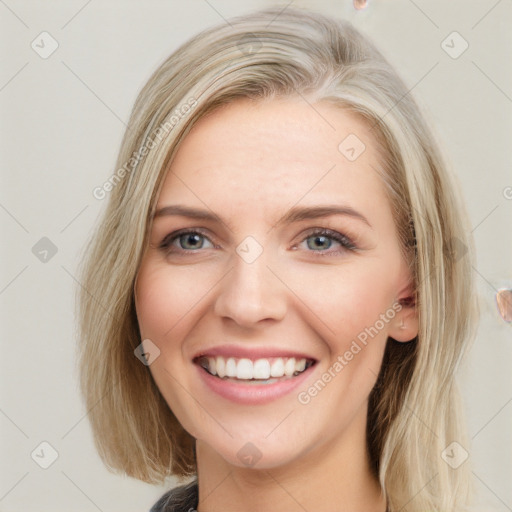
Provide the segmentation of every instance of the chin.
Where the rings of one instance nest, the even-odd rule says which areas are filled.
[[[240,468],[244,468],[256,470],[270,470],[285,466],[295,461],[299,454],[295,452],[291,453],[290,448],[277,443],[263,442],[257,440],[240,442],[241,447],[237,450],[232,449],[239,443],[233,443],[228,446],[219,446],[214,448],[218,455],[224,459],[228,464]]]

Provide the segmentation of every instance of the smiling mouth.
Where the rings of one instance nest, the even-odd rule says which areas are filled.
[[[233,381],[241,383],[264,384],[268,384],[292,378],[299,375],[315,364],[316,361],[312,359],[288,357],[282,357],[260,358],[253,361],[247,358],[198,356],[193,362],[203,368],[207,373],[220,379]]]

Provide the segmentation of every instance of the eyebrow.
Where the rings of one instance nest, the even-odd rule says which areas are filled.
[[[323,206],[305,207],[292,207],[276,224],[276,226],[287,224],[304,220],[313,219],[336,215],[348,216],[362,221],[372,229],[373,229],[371,225],[365,216],[350,206],[330,205],[321,205]]]
[[[373,229],[371,225],[365,216],[350,206],[330,205],[321,205],[323,206],[300,207],[293,207],[280,218],[274,227],[301,221],[336,215],[348,216],[360,220]],[[220,217],[211,211],[182,205],[169,205],[158,209],[155,214],[155,218],[159,217],[177,215],[202,220],[214,221],[225,224]]]
[[[161,208],[156,211],[154,217],[171,216],[175,215],[180,216],[188,217],[201,220],[210,220],[220,222],[222,222],[221,218],[212,212],[207,210],[179,205],[170,205]]]

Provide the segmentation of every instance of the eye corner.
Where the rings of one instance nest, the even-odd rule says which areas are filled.
[[[351,254],[356,254],[359,250],[359,245],[354,242],[354,238],[346,234],[335,229],[319,226],[315,226],[304,230],[297,236],[297,240],[289,250],[299,251],[308,257],[319,258],[340,258],[349,256]],[[324,237],[331,242],[328,248],[313,249],[308,245],[307,239],[314,237]]]
[[[201,228],[187,227],[170,232],[162,238],[162,239],[158,244],[158,249],[165,253],[166,256],[182,256],[198,254],[206,249],[216,249],[220,247],[211,239],[213,238]],[[189,249],[185,249],[180,247],[171,247],[177,239],[185,235],[197,235],[212,246],[210,247],[201,247]]]

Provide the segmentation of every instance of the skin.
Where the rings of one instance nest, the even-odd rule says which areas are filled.
[[[136,283],[136,307],[143,340],[149,338],[162,352],[149,368],[164,398],[186,430],[197,439],[200,512],[231,511],[385,511],[385,501],[369,468],[365,437],[368,397],[378,375],[388,335],[403,343],[416,337],[419,328],[414,306],[403,306],[384,326],[307,405],[299,402],[297,395],[318,380],[351,345],[358,335],[413,292],[410,274],[400,252],[396,228],[385,189],[376,171],[380,158],[367,125],[353,115],[326,103],[309,104],[299,97],[255,102],[240,99],[200,120],[183,141],[167,175],[156,208],[177,204],[204,209],[221,217],[221,222],[174,215],[156,216],[152,226],[149,246],[143,257]],[[220,345],[272,346],[303,351],[318,360],[303,387],[269,403],[253,405],[236,404],[212,392],[201,380],[192,358],[198,351]],[[366,218],[370,226],[353,216],[333,215],[282,224],[277,223],[291,207],[349,204]],[[195,250],[177,237],[168,252],[159,247],[164,237],[182,228],[202,228],[205,235]],[[355,161],[349,161],[337,146],[351,133],[364,142],[366,149]],[[350,250],[330,238],[318,244],[312,228],[328,228],[349,237],[358,249]],[[264,248],[260,256],[249,265],[235,250],[250,235]],[[237,457],[237,452],[249,442],[256,446],[262,457],[250,468]]]

